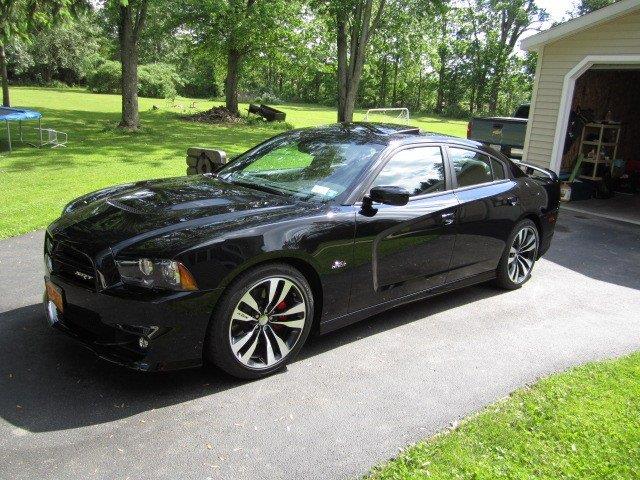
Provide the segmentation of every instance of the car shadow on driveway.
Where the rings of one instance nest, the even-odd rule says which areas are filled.
[[[230,377],[214,368],[155,373],[140,373],[128,370],[98,359],[90,352],[66,337],[45,327],[41,304],[36,304],[0,313],[0,324],[4,333],[0,338],[0,417],[19,429],[35,432],[55,431],[100,424],[130,417],[139,413],[185,402],[238,387],[246,383]],[[487,285],[480,285],[394,309],[324,336],[311,338],[295,362],[301,362],[327,351],[400,326],[419,321],[427,321],[429,316],[453,308],[489,298],[502,292]]]
[[[638,290],[640,290],[640,226],[562,210],[551,246],[544,259],[593,279]]]

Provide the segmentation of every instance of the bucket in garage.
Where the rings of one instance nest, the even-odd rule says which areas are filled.
[[[561,183],[560,192],[560,200],[566,202],[570,201],[571,199],[571,194],[572,188],[571,183],[567,182],[563,182]]]

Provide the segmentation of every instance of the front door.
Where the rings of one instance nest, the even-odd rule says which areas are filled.
[[[442,149],[438,146],[405,148],[392,156],[370,186],[401,186],[412,194],[406,207],[374,204],[374,212],[360,211],[356,217],[356,232],[354,256],[355,264],[350,310],[354,311],[442,285],[449,267],[455,240],[455,219],[458,202],[452,191],[448,189],[448,181]]]

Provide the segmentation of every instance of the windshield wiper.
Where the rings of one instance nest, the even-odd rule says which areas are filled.
[[[280,196],[291,196],[286,193],[280,190],[275,188],[249,182],[241,181],[236,180],[227,178],[226,180],[232,184],[242,186],[248,188],[266,192],[274,194]]]

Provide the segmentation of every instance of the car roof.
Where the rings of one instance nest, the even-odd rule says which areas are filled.
[[[374,122],[351,122],[347,123],[339,123],[316,127],[311,127],[303,129],[307,134],[323,136],[345,135],[356,140],[367,141],[389,145],[392,143],[396,144],[411,143],[443,143],[464,145],[485,150],[483,144],[475,141],[439,133],[422,131],[417,127],[401,124]]]

